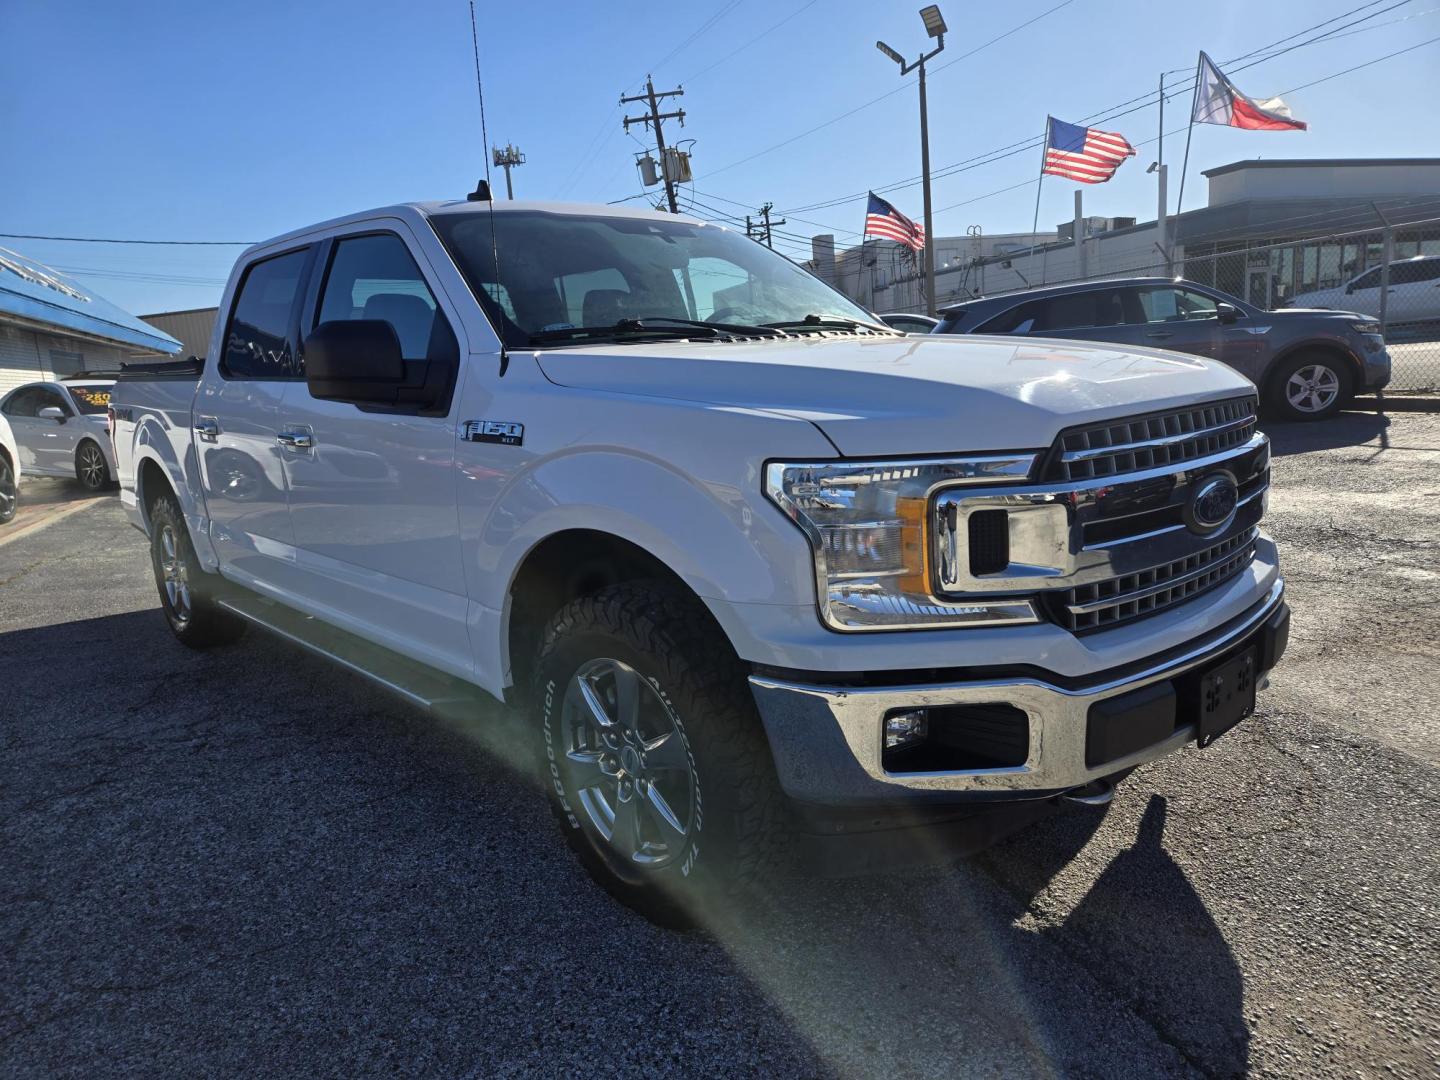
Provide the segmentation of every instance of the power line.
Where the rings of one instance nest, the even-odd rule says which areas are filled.
[[[693,82],[761,40],[769,36],[813,6],[819,0],[809,0],[805,4],[772,26],[751,38],[744,43],[711,64],[692,75],[682,82]]]
[[[179,246],[252,246],[256,241],[175,240],[125,239],[6,233],[0,233],[0,237],[15,239],[26,239],[52,241],[92,243]]]
[[[771,153],[854,115],[896,94],[908,91],[908,84],[903,84],[895,89],[861,104],[835,117],[760,151],[716,169],[710,170],[708,175],[714,176]],[[1062,2],[941,65],[936,66],[936,72],[968,58],[1074,2],[1074,0],[1062,0]]]

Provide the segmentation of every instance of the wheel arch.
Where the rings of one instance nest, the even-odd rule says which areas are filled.
[[[543,630],[555,613],[572,601],[612,585],[653,579],[689,597],[727,642],[731,640],[703,598],[666,562],[631,539],[592,528],[570,528],[549,534],[529,548],[510,577],[502,613],[501,666],[507,676],[504,694],[508,703],[523,707],[528,701],[533,664]]]
[[[1351,394],[1364,383],[1364,366],[1351,350],[1336,341],[1321,338],[1301,341],[1288,346],[1273,358],[1265,374],[1263,390],[1268,397],[1276,391],[1278,374],[1283,365],[1303,354],[1321,354],[1344,363],[1352,379]]]

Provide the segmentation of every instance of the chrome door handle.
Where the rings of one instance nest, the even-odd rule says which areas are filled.
[[[298,450],[307,450],[312,448],[314,444],[312,433],[297,430],[295,431],[283,431],[277,434],[277,442],[286,448]]]
[[[1147,333],[1147,337],[1158,339],[1167,339],[1173,335],[1173,332],[1168,332],[1158,331],[1156,332],[1151,332]]]
[[[213,417],[201,417],[194,425],[194,432],[201,442],[217,442],[219,429],[218,421]]]

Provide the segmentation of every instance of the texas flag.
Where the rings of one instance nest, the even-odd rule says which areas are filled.
[[[1218,68],[1203,50],[1199,58],[1198,83],[1192,111],[1192,122],[1213,124],[1255,130],[1307,130],[1307,124],[1292,118],[1288,107],[1279,97],[1257,101],[1243,95]]]

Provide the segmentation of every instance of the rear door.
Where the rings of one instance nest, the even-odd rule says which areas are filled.
[[[356,231],[338,234],[320,253],[303,320],[306,334],[325,321],[384,320],[395,330],[405,360],[419,375],[443,373],[444,389],[437,398],[404,406],[379,406],[315,399],[303,381],[289,385],[282,404],[283,463],[290,490],[290,512],[306,596],[336,622],[426,663],[466,677],[473,671],[466,619],[469,604],[462,565],[457,510],[455,387],[461,352],[455,330],[460,321],[424,269],[427,259],[402,222],[356,226]]]
[[[194,437],[213,544],[223,565],[240,579],[273,594],[293,587],[294,542],[279,443],[279,406],[283,392],[298,376],[296,339],[299,309],[314,249],[306,246],[257,260],[245,268],[229,312],[220,314],[226,320],[216,361],[207,365],[194,405]]]
[[[1387,324],[1433,320],[1440,317],[1440,259],[1420,259],[1406,262],[1399,262],[1391,264],[1390,283],[1386,306]]]

